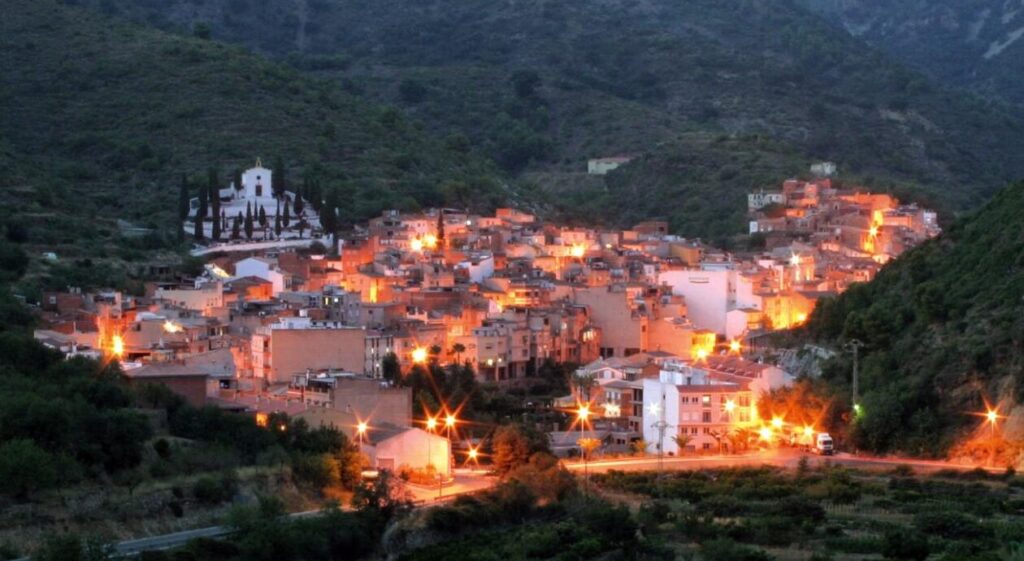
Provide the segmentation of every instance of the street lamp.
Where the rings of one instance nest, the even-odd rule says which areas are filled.
[[[424,347],[417,347],[412,351],[411,356],[414,363],[422,364],[422,363],[426,362],[428,355],[428,350]]]
[[[359,421],[356,427],[356,430],[359,441],[360,446],[364,445],[363,444],[364,438],[368,429],[368,425],[366,421]]]
[[[729,348],[730,352],[737,354],[741,353],[742,346],[740,340],[732,339],[729,344]]]
[[[581,453],[583,457],[585,478],[584,493],[587,493],[589,485],[589,476],[588,467],[587,448],[589,444],[585,436],[585,426],[590,415],[589,404],[582,404],[578,406],[577,414],[577,418],[580,424],[580,438],[579,442]]]

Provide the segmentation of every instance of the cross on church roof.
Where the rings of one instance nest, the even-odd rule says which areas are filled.
[[[255,167],[260,168],[262,167],[261,157],[257,157],[256,160]]]

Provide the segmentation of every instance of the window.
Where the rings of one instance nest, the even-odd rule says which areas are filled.
[[[709,411],[704,411],[702,421],[705,423],[710,423],[711,421],[711,412]]]
[[[696,427],[692,427],[691,430],[691,435],[697,435],[698,433],[698,428]]]
[[[710,407],[711,405],[711,396],[707,394],[706,394],[701,397],[702,402],[703,407]]]
[[[711,444],[709,443],[703,443],[702,447],[704,451],[705,450],[710,450],[711,448]]]

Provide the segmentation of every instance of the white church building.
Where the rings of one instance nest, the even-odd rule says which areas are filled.
[[[254,233],[252,241],[281,240],[296,240],[300,238],[299,223],[304,222],[301,234],[302,239],[311,238],[320,227],[319,217],[307,200],[301,213],[296,213],[294,207],[298,194],[291,191],[284,191],[280,199],[274,196],[273,170],[263,166],[261,161],[257,158],[255,166],[244,171],[241,175],[241,185],[236,185],[233,181],[228,187],[219,189],[220,207],[225,219],[221,229],[221,243],[229,243],[233,220],[240,215],[245,216],[247,208],[251,209],[254,220]],[[283,217],[287,205],[290,220],[288,228],[283,227],[279,238],[274,231],[275,217],[279,212]],[[204,225],[204,234],[208,240],[212,233],[212,219],[218,217],[210,217]],[[267,226],[263,227],[257,222],[261,207],[267,217]],[[190,205],[194,215],[200,207],[199,198],[191,198]],[[193,225],[188,223],[185,227],[186,232],[192,233]]]

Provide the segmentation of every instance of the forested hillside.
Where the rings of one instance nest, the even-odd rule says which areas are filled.
[[[1024,248],[1024,182],[1005,189],[977,212],[953,225],[942,236],[907,253],[881,271],[873,282],[855,286],[833,301],[824,301],[815,311],[809,323],[810,334],[821,342],[834,343],[857,339],[866,344],[860,355],[864,416],[855,425],[854,438],[859,446],[879,451],[898,449],[919,453],[942,453],[968,430],[979,426],[979,418],[970,414],[984,411],[984,399],[995,405],[1004,400],[1002,414],[1013,416],[1007,406],[1024,396]],[[849,387],[849,359],[842,359],[825,372],[834,387]],[[1019,432],[1019,422],[1012,422],[1006,430]]]
[[[389,0],[344,2],[272,0],[157,1],[75,0],[106,12],[182,33],[204,33],[287,60],[297,68],[337,79],[344,87],[374,100],[395,102],[433,131],[462,134],[513,174],[525,169],[542,188],[596,189],[583,173],[586,158],[622,154],[643,155],[640,165],[651,167],[596,187],[604,198],[631,216],[642,214],[633,193],[648,186],[636,182],[680,158],[716,158],[722,144],[692,141],[692,133],[764,140],[807,161],[832,158],[845,174],[919,184],[961,207],[973,205],[1012,179],[1024,176],[1024,156],[1014,148],[1024,137],[1020,112],[946,90],[826,23],[794,3],[745,0],[555,2],[459,0]],[[670,209],[710,190],[731,201],[752,185],[737,178],[703,175],[703,191],[692,190],[685,181],[672,186],[673,199],[655,199],[682,232],[702,217]],[[749,162],[750,143],[740,142],[735,162]],[[752,171],[761,176],[772,167]]]
[[[926,2],[896,2],[885,0],[799,0],[843,30],[887,52],[899,60],[932,76],[941,82],[971,89],[983,95],[1004,99],[1013,103],[1024,104],[1024,6],[1020,0],[979,0],[966,2],[961,0],[930,0]]]
[[[327,189],[337,191],[337,202],[346,220],[366,219],[386,208],[406,208],[455,202],[487,208],[508,197],[493,166],[464,143],[442,141],[419,129],[399,111],[347,94],[333,83],[311,78],[285,65],[273,63],[226,44],[143,28],[50,0],[0,3],[0,57],[5,63],[0,79],[0,160],[5,166],[1,195],[7,210],[4,223],[17,222],[18,241],[69,252],[88,246],[90,257],[103,256],[105,244],[118,236],[113,217],[153,228],[173,240],[176,200],[182,174],[205,176],[212,165],[225,183],[234,168],[251,165],[258,156],[270,163],[280,158],[287,167],[285,178],[295,187],[309,174],[320,179]]]

